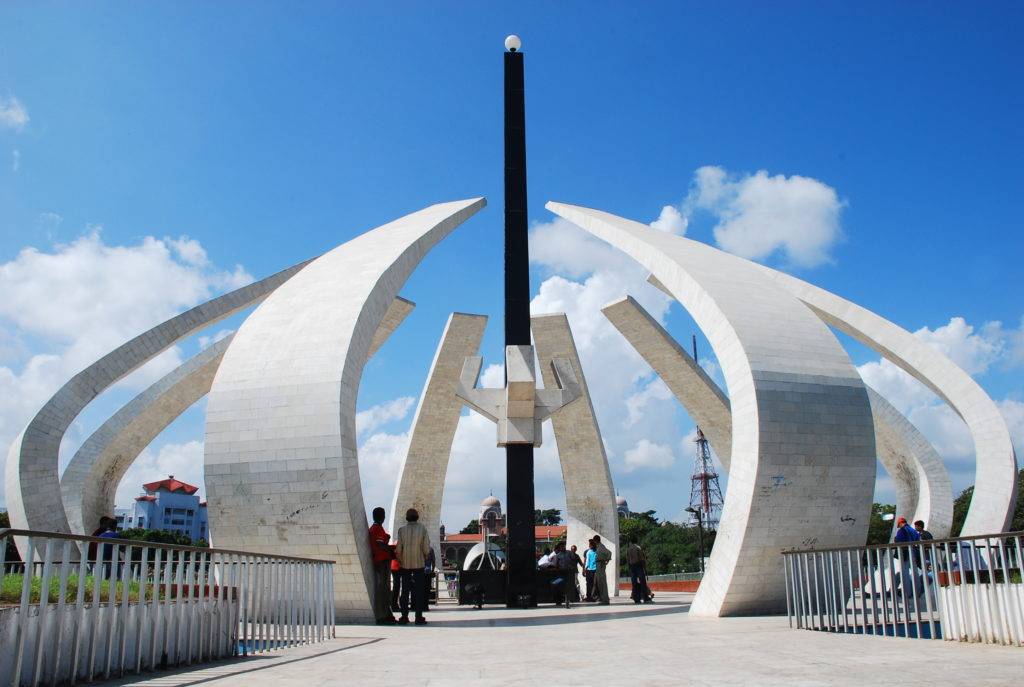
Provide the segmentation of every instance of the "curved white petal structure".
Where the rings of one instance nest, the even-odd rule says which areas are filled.
[[[676,341],[635,299],[628,295],[602,308],[602,313],[657,374],[702,430],[723,466],[727,471],[732,453],[732,418],[729,399],[700,366]]]
[[[866,309],[829,292],[789,275],[761,266],[761,270],[818,314],[824,321],[868,346],[930,388],[953,408],[967,424],[974,440],[976,459],[976,473],[972,500],[961,534],[965,536],[1004,532],[1009,525],[1016,506],[1017,462],[1008,428],[996,404],[969,375],[947,357],[902,328]]]
[[[221,360],[234,336],[230,335],[208,347],[146,389],[112,416],[85,441],[61,476],[62,497],[72,533],[88,534],[94,530],[101,516],[113,514],[115,493],[123,476],[142,452],[164,429],[197,401],[208,393]],[[393,301],[371,344],[371,355],[383,344],[416,305],[400,297]]]
[[[453,313],[449,318],[437,349],[413,420],[409,446],[399,473],[399,479],[389,515],[391,519],[390,532],[396,532],[396,524],[404,524],[404,514],[408,508],[416,508],[420,514],[420,521],[426,526],[436,553],[440,551],[439,533],[442,499],[452,444],[464,403],[456,395],[461,371],[466,358],[477,354],[487,321],[487,316]]]
[[[205,448],[205,470],[210,528],[216,545],[254,551],[334,559],[334,605],[340,621],[372,620],[370,601],[371,560],[358,466],[355,418],[358,387],[374,334],[401,287],[429,249],[486,204],[483,198],[433,205],[361,235],[318,258],[271,295],[241,325],[219,368],[208,399]]]
[[[59,447],[67,429],[84,407],[111,385],[182,339],[261,300],[304,267],[307,261],[197,306],[168,320],[130,340],[72,377],[36,414],[10,447],[5,470],[7,506],[13,528],[69,533],[70,529],[62,501],[58,470]]]
[[[935,538],[949,537],[953,516],[953,497],[951,483],[944,464],[932,445],[909,420],[871,387],[867,387],[875,428],[876,445],[879,458],[892,479],[896,493],[896,513],[907,517],[909,521],[923,520]]]
[[[756,265],[708,246],[599,211],[557,203],[548,203],[547,208],[630,255],[650,272],[684,305],[709,339],[725,375],[733,412],[732,455],[729,491],[710,564],[689,612],[696,615],[730,615],[778,612],[786,606],[780,552],[786,548],[814,546],[837,547],[862,545],[865,536],[875,477],[874,435],[867,394],[854,366],[832,333],[810,310],[767,277]]]
[[[560,313],[531,317],[531,326],[545,389],[559,388],[552,363],[556,358],[570,361],[581,391],[582,398],[565,406],[551,417],[563,479],[566,501],[567,547],[576,544],[580,551],[585,551],[591,538],[597,533],[612,553],[612,561],[618,561],[618,516],[615,503],[615,493],[605,450],[575,343],[566,316]],[[608,565],[607,570],[608,590],[618,596],[618,565]]]
[[[730,467],[732,422],[729,401],[719,388],[656,320],[632,298],[628,296],[606,306],[602,312],[656,372],[701,428],[726,471]],[[932,446],[910,422],[870,387],[866,387],[871,405],[878,457],[893,481],[897,497],[897,512],[913,520],[922,519],[936,537],[948,536],[952,520],[952,494],[950,480],[942,462]]]
[[[100,517],[113,514],[115,493],[122,477],[138,456],[169,424],[208,392],[216,371],[232,337],[228,336],[202,351],[146,389],[112,416],[85,441],[66,468],[59,483],[72,534],[90,534],[98,525]]]

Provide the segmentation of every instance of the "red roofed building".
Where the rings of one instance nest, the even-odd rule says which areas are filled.
[[[208,538],[208,524],[206,503],[201,501],[197,495],[198,487],[177,479],[172,474],[165,479],[143,484],[144,493],[136,498],[132,509],[117,509],[115,513],[119,529],[137,528],[178,532],[189,536],[193,541]]]
[[[180,492],[189,495],[195,494],[198,490],[198,487],[175,479],[172,474],[166,479],[148,483],[143,485],[144,490],[149,494],[154,494],[163,488],[172,493]]]

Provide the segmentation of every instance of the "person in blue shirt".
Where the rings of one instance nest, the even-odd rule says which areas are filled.
[[[917,530],[909,525],[907,519],[901,516],[897,521],[897,530],[894,537],[894,542],[899,543],[917,541],[921,540],[921,536]]]
[[[904,597],[904,603],[906,603],[906,595],[912,592],[909,582],[905,582],[914,572],[908,561],[913,559],[913,567],[920,566],[918,547],[910,546],[908,547],[898,547],[894,553],[894,557],[900,560],[900,569],[899,576],[894,581],[894,587],[901,590]],[[917,530],[910,526],[905,517],[900,516],[897,521],[897,528],[894,538],[894,543],[901,544],[907,544],[920,541],[921,537]],[[911,549],[911,555],[907,557],[906,552],[908,548]]]
[[[584,556],[584,574],[586,582],[586,594],[585,601],[595,601],[594,592],[595,582],[595,578],[597,570],[597,543],[592,539],[588,541],[589,547]]]

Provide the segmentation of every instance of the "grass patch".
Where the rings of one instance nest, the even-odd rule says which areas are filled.
[[[23,574],[9,574],[3,576],[0,588],[0,604],[9,605],[20,605],[24,580]],[[112,590],[116,601],[123,601],[125,589],[122,582],[113,583],[105,579],[100,582],[99,601],[109,602]],[[78,574],[73,574],[68,577],[67,589],[64,597],[66,602],[74,603],[77,598],[79,583]],[[50,580],[47,600],[50,604],[59,602],[60,582],[59,576],[52,576]],[[42,580],[38,576],[31,579],[30,603],[39,604],[42,594]],[[95,576],[89,575],[84,578],[84,597],[86,602],[93,601],[95,585]],[[129,582],[128,587],[128,601],[139,601],[139,582]],[[147,598],[152,586],[147,584]]]

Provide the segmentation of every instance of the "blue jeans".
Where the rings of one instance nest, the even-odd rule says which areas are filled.
[[[401,597],[400,606],[402,617],[408,617],[411,595],[413,608],[417,618],[422,616],[425,607],[424,568],[408,569],[402,568],[400,572],[401,580]]]

